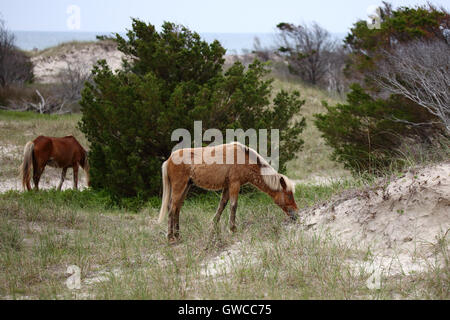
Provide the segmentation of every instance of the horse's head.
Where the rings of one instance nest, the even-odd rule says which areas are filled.
[[[294,197],[294,184],[285,177],[280,175],[279,181],[282,188],[274,192],[273,197],[274,201],[288,216],[291,220],[295,221],[298,217],[297,213],[298,209]]]

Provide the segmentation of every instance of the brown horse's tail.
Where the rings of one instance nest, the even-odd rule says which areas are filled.
[[[162,203],[159,216],[158,223],[160,223],[164,220],[165,216],[166,215],[169,208],[169,203],[171,195],[171,190],[170,181],[168,175],[167,167],[169,159],[163,163],[162,167],[162,171],[163,189]]]
[[[28,187],[30,182],[31,176],[31,169],[33,160],[33,156],[34,144],[31,140],[26,145],[24,149],[24,158],[19,170],[21,175],[22,181],[22,185],[25,191]]]

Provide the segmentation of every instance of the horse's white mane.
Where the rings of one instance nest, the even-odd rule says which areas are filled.
[[[295,185],[289,178],[284,175],[279,173],[260,155],[253,149],[242,144],[238,142],[234,142],[231,144],[235,144],[240,147],[243,152],[249,152],[250,157],[254,159],[254,160],[259,159],[260,167],[261,165],[260,172],[262,177],[265,184],[271,189],[275,191],[279,191],[284,190],[280,182],[280,179],[283,178],[286,184],[286,190],[288,191],[295,192]]]

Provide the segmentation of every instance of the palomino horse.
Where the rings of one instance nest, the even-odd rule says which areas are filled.
[[[61,179],[57,189],[60,190],[65,179],[67,168],[73,167],[73,175],[74,189],[78,188],[78,169],[80,165],[86,173],[89,186],[89,167],[87,153],[77,140],[72,136],[68,136],[59,138],[40,136],[33,141],[29,141],[24,148],[24,159],[20,169],[22,180],[23,189],[31,190],[30,182],[31,176],[31,166],[33,166],[33,178],[35,189],[39,189],[38,184],[46,165],[62,169]]]
[[[235,218],[239,191],[241,186],[249,182],[273,198],[274,202],[294,221],[297,217],[297,206],[293,196],[294,184],[285,176],[276,172],[267,162],[267,161],[254,150],[237,142],[210,147],[181,149],[174,152],[162,166],[163,190],[162,204],[158,223],[162,222],[167,212],[169,212],[168,231],[168,239],[170,243],[176,243],[179,239],[179,213],[191,183],[208,190],[223,190],[221,199],[213,221],[216,228],[223,211],[229,200],[231,204],[229,222],[229,227],[232,232],[236,231]],[[181,159],[191,159],[186,162]]]

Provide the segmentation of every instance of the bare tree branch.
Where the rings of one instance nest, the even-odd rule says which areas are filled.
[[[60,89],[59,94],[63,100],[70,103],[79,101],[81,98],[81,92],[86,82],[91,81],[92,77],[91,71],[91,67],[93,63],[84,62],[84,63],[80,61],[75,63],[66,62],[67,67],[58,74],[58,81],[60,84]]]
[[[449,133],[450,131],[450,54],[449,56],[450,48],[449,44],[443,41],[437,40],[430,42],[421,40],[398,45],[391,51],[384,50],[380,53],[384,58],[378,64],[378,68],[373,74],[374,80],[384,89],[391,93],[401,95],[420,105],[433,115],[440,119]]]
[[[20,85],[33,79],[33,67],[29,58],[22,52],[14,46],[15,39],[14,35],[7,30],[2,20],[0,20],[0,87],[3,88],[13,84]]]
[[[280,46],[279,50],[281,54],[285,55],[293,72],[298,74],[306,81],[312,84],[318,84],[325,76],[329,68],[329,53],[335,51],[337,44],[328,31],[315,23],[309,26],[305,24],[295,25],[287,23],[281,23],[277,26],[280,31],[278,36]]]

